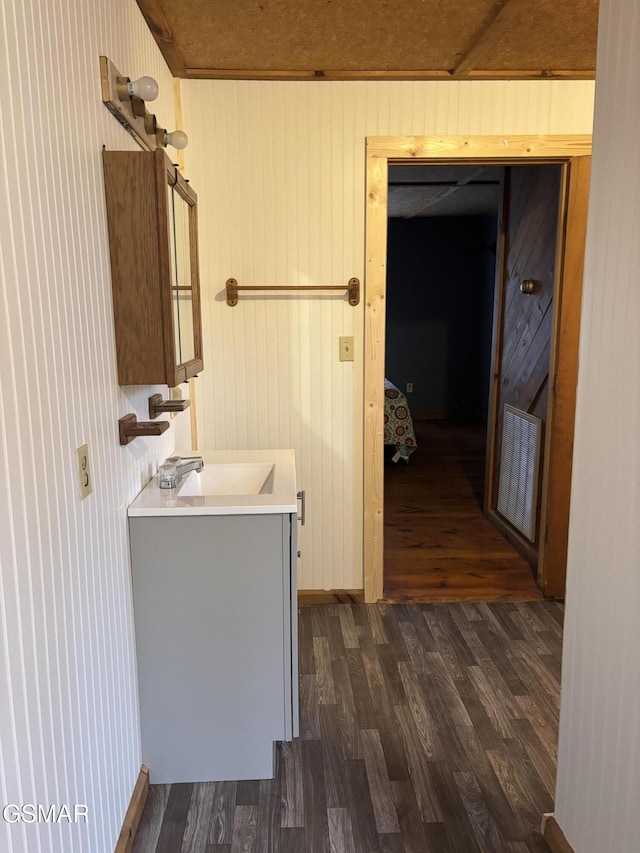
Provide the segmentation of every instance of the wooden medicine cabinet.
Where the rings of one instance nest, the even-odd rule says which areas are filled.
[[[112,277],[114,315],[119,383],[123,385],[165,384],[173,388],[203,370],[197,239],[197,196],[161,148],[154,151],[103,151],[103,157]]]

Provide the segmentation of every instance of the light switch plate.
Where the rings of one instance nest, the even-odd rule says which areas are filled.
[[[341,336],[339,339],[339,358],[341,362],[354,361],[354,340],[353,336]]]
[[[76,450],[77,456],[78,474],[81,500],[85,498],[92,493],[92,480],[89,463],[88,449],[88,445],[84,444]]]

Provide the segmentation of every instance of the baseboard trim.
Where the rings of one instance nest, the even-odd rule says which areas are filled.
[[[574,849],[568,842],[553,813],[544,813],[542,820],[542,826],[541,830],[544,838],[552,853],[575,853]]]
[[[361,589],[335,589],[331,590],[298,590],[298,605],[342,603],[362,603],[364,600],[364,591]]]
[[[485,511],[485,515],[491,523],[523,557],[530,565],[535,574],[537,581],[537,575],[538,553],[536,547],[529,542],[522,536],[506,521],[499,515],[495,509],[490,508]]]
[[[141,768],[126,812],[118,841],[116,845],[114,853],[131,853],[133,846],[137,830],[142,814],[147,797],[149,788],[149,769],[143,764]]]

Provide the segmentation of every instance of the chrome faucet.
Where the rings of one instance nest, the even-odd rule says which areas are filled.
[[[204,463],[202,457],[188,457],[183,458],[177,456],[167,458],[163,464],[159,467],[159,486],[163,489],[171,489],[177,487],[181,481],[183,475],[191,471],[202,472],[204,468]]]

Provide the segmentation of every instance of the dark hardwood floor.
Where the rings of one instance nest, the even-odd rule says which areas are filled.
[[[542,813],[553,810],[563,608],[561,604],[539,601],[522,603],[388,604],[337,604],[300,607],[300,654],[301,738],[276,746],[277,772],[273,780],[151,786],[133,853],[530,853],[548,853],[539,831]]]
[[[535,600],[543,598],[535,583],[531,567],[484,517],[481,506],[484,482],[485,428],[481,425],[443,421],[415,421],[418,448],[407,463],[385,464],[385,519],[384,596],[391,601]]]

